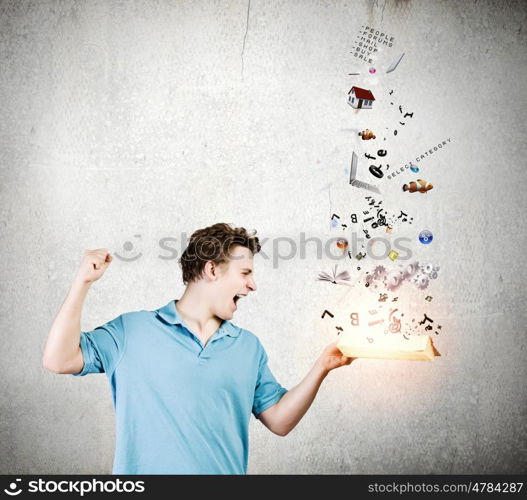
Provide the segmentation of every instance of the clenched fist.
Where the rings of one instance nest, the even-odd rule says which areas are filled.
[[[107,249],[103,248],[102,249],[90,250],[86,250],[83,256],[78,273],[77,274],[76,280],[87,284],[92,283],[102,277],[102,276],[113,259]]]

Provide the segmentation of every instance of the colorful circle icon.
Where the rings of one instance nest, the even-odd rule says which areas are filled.
[[[428,244],[432,242],[433,238],[433,234],[428,230],[424,230],[420,232],[419,237],[419,241],[423,244]]]
[[[369,69],[369,73],[371,74],[375,74],[376,73],[376,69],[372,67]]]
[[[339,249],[344,250],[348,245],[348,241],[345,239],[339,239],[336,244]]]
[[[417,173],[419,172],[419,168],[416,166],[412,164],[410,167],[410,169],[413,173]]]

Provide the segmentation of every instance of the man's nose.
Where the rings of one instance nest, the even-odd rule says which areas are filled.
[[[248,284],[248,288],[253,291],[256,291],[257,288],[254,279],[251,279]]]

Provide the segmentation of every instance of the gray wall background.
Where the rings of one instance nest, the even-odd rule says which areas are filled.
[[[40,363],[49,327],[69,288],[84,249],[106,247],[124,255],[123,244],[130,240],[141,257],[132,262],[115,259],[104,277],[92,287],[83,314],[82,329],[92,329],[125,311],[158,308],[184,291],[176,260],[162,260],[158,241],[220,221],[256,229],[262,237],[325,235],[332,211],[349,212],[366,192],[349,187],[344,173],[357,142],[353,130],[369,125],[345,103],[350,86],[365,81],[346,74],[367,69],[351,58],[352,43],[363,23],[395,35],[396,45],[387,58],[406,52],[398,69],[390,75],[379,74],[379,88],[396,88],[402,103],[416,112],[411,129],[390,150],[399,166],[449,136],[453,143],[427,163],[427,179],[437,185],[426,200],[400,191],[402,177],[382,185],[387,206],[410,210],[416,219],[409,236],[428,226],[436,238],[427,248],[414,243],[415,257],[440,263],[441,275],[430,290],[434,315],[444,327],[436,343],[443,356],[432,363],[360,360],[329,375],[311,409],[293,433],[282,439],[252,419],[249,473],[517,473],[526,471],[525,252],[526,10],[524,2],[391,0],[385,1],[250,1],[180,1],[0,1],[1,349],[0,473],[111,473],[114,447],[114,413],[105,375],[77,378],[45,372]],[[299,382],[333,335],[320,321],[321,310],[341,302],[341,289],[313,281],[317,272],[331,266],[312,255],[279,262],[255,258],[258,292],[241,305],[233,322],[258,334],[266,347],[274,375],[288,388]],[[358,300],[365,291],[357,286],[346,300]],[[373,108],[371,117],[382,124],[382,115]]]

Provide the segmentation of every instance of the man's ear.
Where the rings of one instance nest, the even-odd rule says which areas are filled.
[[[220,274],[219,265],[216,263],[212,261],[207,261],[204,267],[203,272],[206,278],[213,281],[219,278]]]

